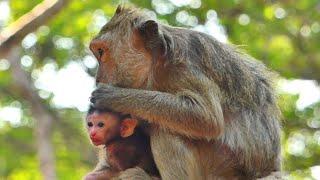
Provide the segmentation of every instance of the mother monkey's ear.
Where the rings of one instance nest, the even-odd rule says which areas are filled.
[[[153,20],[148,20],[139,24],[138,27],[139,32],[144,41],[146,49],[150,50],[152,53],[154,57],[155,55],[157,59],[159,58],[163,58],[163,57],[169,60],[173,58],[173,53],[174,45],[172,37],[162,26],[155,21]]]

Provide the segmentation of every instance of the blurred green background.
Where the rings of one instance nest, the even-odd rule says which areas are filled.
[[[49,1],[33,0],[0,0],[0,45],[3,50],[0,56],[0,179],[79,179],[93,168],[96,162],[96,156],[84,130],[83,121],[90,94],[94,87],[94,76],[97,64],[88,48],[89,41],[111,17],[119,1],[111,0],[68,0]],[[283,170],[287,172],[286,179],[320,179],[320,4],[320,0],[283,0],[279,1],[263,0],[227,0],[223,1],[213,0],[128,0],[123,2],[134,5],[144,10],[151,16],[156,17],[163,23],[190,28],[208,33],[221,41],[235,44],[254,57],[262,61],[271,69],[279,73],[277,88],[279,95],[279,105],[283,113],[282,124],[282,144]],[[50,12],[46,14],[47,23],[32,24],[28,29],[23,29],[28,33],[11,36],[17,39],[8,46],[5,41],[14,30],[34,17],[25,15],[32,11],[45,15],[45,11],[38,11],[49,6],[40,6],[34,9],[38,4],[62,3],[55,13]],[[24,15],[28,19],[19,20]]]

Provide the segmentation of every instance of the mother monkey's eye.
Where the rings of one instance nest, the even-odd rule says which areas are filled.
[[[104,50],[100,48],[98,50],[99,58],[101,58],[104,52]]]

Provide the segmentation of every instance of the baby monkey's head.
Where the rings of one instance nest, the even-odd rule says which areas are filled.
[[[114,111],[103,109],[105,110],[96,109],[92,107],[90,107],[86,118],[87,128],[89,136],[92,142],[95,146],[108,144],[111,141],[120,138],[125,138],[132,135],[134,132],[134,130],[137,125],[137,120],[130,117],[130,115],[122,115],[121,113],[113,112]]]

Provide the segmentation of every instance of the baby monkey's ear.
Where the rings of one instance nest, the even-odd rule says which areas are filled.
[[[137,125],[138,121],[135,119],[129,118],[124,119],[121,123],[120,132],[121,137],[127,137],[131,136],[134,132],[134,130]]]

